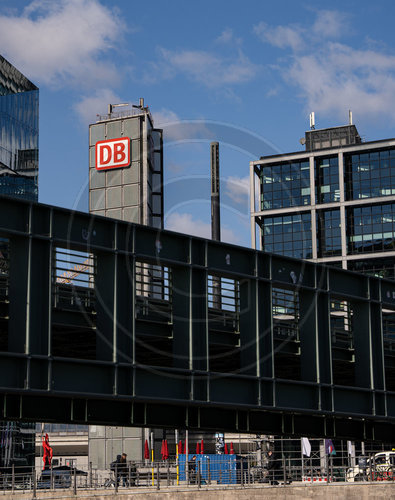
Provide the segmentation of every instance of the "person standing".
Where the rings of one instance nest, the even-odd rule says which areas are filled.
[[[196,455],[194,455],[190,461],[188,463],[188,468],[189,480],[190,484],[196,484]]]
[[[128,480],[127,459],[127,455],[126,453],[122,453],[118,465],[118,474],[120,479],[122,479],[122,485],[124,486],[128,486]]]
[[[270,480],[270,484],[274,485],[278,485],[279,484],[278,480],[279,476],[278,475],[278,471],[280,468],[280,463],[273,451],[274,450],[269,450],[267,453],[267,463],[266,467],[269,473]]]

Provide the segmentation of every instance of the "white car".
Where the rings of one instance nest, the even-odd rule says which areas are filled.
[[[375,471],[379,474],[385,472],[395,473],[395,451],[386,451],[377,453],[376,453],[372,459],[361,457],[360,456],[358,465],[348,469],[346,475],[346,480],[349,482],[368,480],[371,472]]]

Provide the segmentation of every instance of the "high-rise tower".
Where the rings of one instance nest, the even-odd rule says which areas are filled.
[[[34,201],[38,201],[38,126],[39,92],[38,88],[10,63],[0,55],[0,194],[22,197]]]
[[[109,105],[108,115],[98,116],[97,122],[89,126],[90,134],[90,163],[89,190],[90,194],[89,209],[91,213],[161,228],[163,227],[163,147],[162,130],[154,128],[152,117],[148,107],[144,106],[144,100],[140,98],[140,103],[127,111],[114,112],[117,105]]]
[[[38,131],[39,89],[0,54],[0,195],[17,196],[33,201],[38,201]],[[0,435],[2,444],[0,450],[0,467],[8,467],[12,465],[23,467],[34,465],[34,447],[35,423],[1,421],[0,426]],[[0,349],[8,348],[10,337],[8,330],[9,302],[9,242],[0,236]]]

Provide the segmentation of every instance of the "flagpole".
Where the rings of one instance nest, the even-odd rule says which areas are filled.
[[[189,469],[188,465],[189,461],[189,433],[188,429],[186,429],[185,442],[186,446],[185,455],[185,465],[186,477],[187,485],[189,485]]]
[[[179,451],[178,449],[179,445],[178,441],[176,441],[176,471],[177,485],[179,485]]]
[[[151,455],[152,473],[152,486],[154,486],[154,434],[151,430]]]
[[[303,455],[304,457],[303,452],[303,438],[301,438],[301,461],[302,477],[302,481],[303,483],[304,473],[304,462]]]

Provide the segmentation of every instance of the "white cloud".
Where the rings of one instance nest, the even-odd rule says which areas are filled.
[[[254,27],[255,33],[264,41],[289,51],[291,58],[285,59],[277,66],[283,78],[289,85],[296,86],[299,90],[299,95],[306,101],[306,111],[314,111],[326,115],[346,118],[348,109],[352,109],[356,116],[374,118],[386,116],[395,121],[395,109],[392,105],[395,88],[395,56],[386,52],[378,47],[364,49],[359,42],[358,48],[334,40],[348,31],[346,15],[336,11],[323,10],[316,13],[316,19],[310,27],[304,27],[292,25],[286,26],[269,27],[263,22]],[[302,55],[300,48],[304,49]]]
[[[176,231],[181,233],[211,239],[211,225],[199,219],[194,219],[191,213],[180,213],[174,212],[167,217],[165,223],[165,228],[169,230]],[[232,230],[227,228],[221,227],[221,240],[229,243],[240,244],[240,240]]]
[[[73,106],[75,111],[76,111],[84,125],[96,122],[96,114],[105,115],[108,111],[108,104],[123,102],[121,98],[110,89],[99,89],[92,95],[86,96],[81,98],[80,101]]]
[[[295,58],[291,67],[285,70],[285,75],[290,81],[299,86],[302,95],[306,100],[307,108],[328,115],[346,116],[347,109],[352,109],[357,116],[372,116],[386,115],[395,120],[395,108],[391,105],[395,91],[395,57],[370,50],[361,50],[337,43],[332,43],[313,54]]]
[[[165,108],[160,109],[162,110],[152,112],[153,117],[155,126],[157,127],[161,127],[164,125],[172,123],[179,122],[180,120],[179,116],[173,111]]]
[[[237,56],[224,58],[205,51],[189,50],[173,51],[161,48],[160,53],[166,69],[164,76],[168,78],[174,77],[178,74],[183,74],[191,80],[199,83],[211,88],[244,83],[249,81],[254,78],[258,70],[258,66],[254,64],[239,50]]]
[[[118,73],[113,63],[101,57],[116,45],[126,29],[114,10],[101,5],[98,0],[62,0],[58,1],[36,0],[28,5],[20,16],[13,14],[0,16],[0,44],[3,54],[26,75],[36,83],[53,85],[70,84],[89,86],[97,85],[98,82],[113,82],[118,80]]]
[[[274,46],[281,48],[285,48],[289,47],[293,50],[299,50],[304,47],[304,43],[303,34],[304,30],[298,26],[283,26],[271,27],[261,21],[258,25],[254,26],[254,32],[261,40],[269,43]]]
[[[230,176],[225,181],[225,194],[231,198],[235,203],[241,204],[245,204],[249,202],[249,198],[250,182],[249,176],[244,177]]]
[[[346,23],[346,16],[342,13],[338,11],[333,11],[326,10],[317,12],[317,17],[312,27],[312,31],[319,37],[338,37],[344,33],[347,28]]]
[[[230,28],[225,28],[227,29],[223,30],[221,34],[216,40],[217,43],[226,44],[233,44],[240,45],[242,42],[242,38],[236,37],[235,36],[233,30]]]

